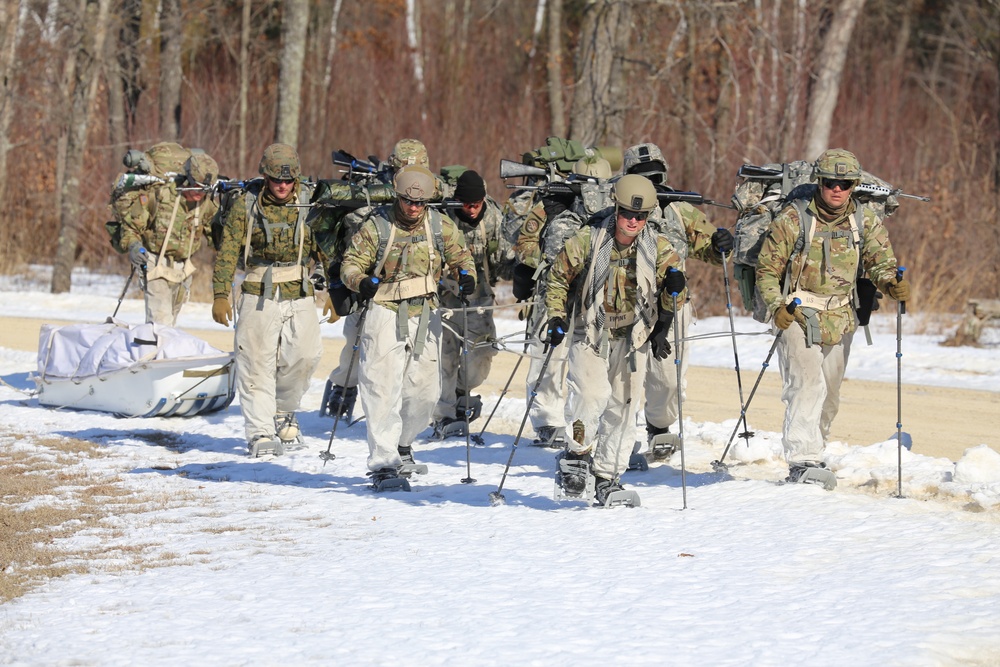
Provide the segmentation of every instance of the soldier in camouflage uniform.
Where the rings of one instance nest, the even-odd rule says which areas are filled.
[[[343,218],[341,232],[334,237],[335,244],[325,248],[327,254],[335,260],[328,272],[332,295],[339,314],[344,316],[343,333],[346,343],[340,354],[337,365],[331,372],[327,381],[320,414],[334,416],[339,411],[342,418],[351,420],[357,395],[358,373],[358,364],[351,365],[351,359],[354,354],[353,344],[358,335],[359,310],[354,297],[345,305],[335,296],[340,292],[346,297],[349,291],[340,280],[341,265],[338,260],[349,245],[351,239],[373,207],[369,206],[353,211]],[[408,138],[397,141],[387,160],[390,170],[380,173],[381,178],[390,178],[403,166],[417,165],[429,168],[428,153],[423,143],[416,139]],[[374,205],[389,203],[394,200],[395,194],[390,183],[383,185],[373,183],[368,186],[368,197]]]
[[[858,278],[866,272],[874,284],[899,302],[909,299],[909,282],[897,276],[897,264],[885,227],[876,211],[851,197],[862,173],[856,155],[843,149],[825,150],[815,163],[814,176],[819,184],[811,198],[794,200],[776,216],[760,250],[756,278],[758,288],[780,334],[777,350],[783,384],[782,399],[786,406],[782,438],[785,456],[790,468],[788,481],[822,483],[828,488],[836,486],[836,479],[822,461],[827,438],[839,407],[839,393],[857,324],[853,298]],[[802,304],[789,314],[786,306],[796,297]]]
[[[640,392],[646,372],[646,356],[650,351],[663,357],[671,350],[666,335],[674,315],[667,292],[684,290],[684,275],[680,270],[681,260],[667,240],[646,225],[646,219],[657,203],[654,185],[641,175],[626,175],[616,182],[614,192],[615,207],[597,214],[567,242],[551,267],[545,299],[550,318],[546,328],[549,343],[558,346],[569,328],[567,318],[569,302],[575,301],[580,305],[569,354],[570,419],[578,420],[567,452],[559,459],[559,480],[563,491],[578,498],[586,489],[589,471],[594,474],[598,504],[607,504],[610,494],[621,490],[619,475],[627,469],[633,443],[623,441],[634,423],[636,404],[633,398]],[[590,470],[585,466],[594,452]]]
[[[165,142],[149,148],[151,175],[159,177],[163,182],[126,192],[113,194],[111,205],[117,219],[122,223],[120,248],[126,251],[132,264],[142,272],[145,303],[146,321],[171,326],[175,325],[180,310],[189,297],[193,274],[196,269],[191,259],[200,249],[204,238],[211,238],[211,222],[219,207],[207,194],[218,177],[218,166],[213,158],[203,152],[193,153],[175,143]]]
[[[441,395],[435,410],[435,435],[442,438],[465,435],[465,413],[470,410],[470,421],[481,413],[481,397],[470,393],[487,379],[497,349],[491,346],[471,346],[495,340],[496,336],[493,309],[495,302],[493,287],[503,270],[502,263],[506,255],[507,245],[501,233],[502,217],[499,205],[487,193],[484,180],[476,171],[466,170],[457,179],[453,197],[463,204],[461,208],[448,210],[449,215],[463,235],[477,267],[477,291],[467,298],[468,321],[463,321],[463,304],[457,293],[457,282],[446,280],[440,293],[441,305],[444,309],[441,348]],[[463,335],[468,341],[468,354],[463,354]]]
[[[669,428],[678,418],[676,354],[680,353],[681,379],[680,393],[683,401],[689,355],[685,353],[685,339],[694,314],[689,299],[678,297],[680,313],[673,325],[679,327],[680,349],[661,359],[649,354],[645,388],[645,416],[649,456],[656,460],[665,460],[673,454],[679,443],[676,434],[670,434]],[[728,230],[712,226],[702,211],[686,202],[672,202],[661,208],[658,204],[650,216],[649,225],[667,239],[681,258],[681,270],[685,270],[685,262],[691,257],[716,265],[721,265],[722,253],[731,251],[733,247],[733,236]],[[658,189],[667,189],[668,166],[660,149],[653,143],[643,143],[629,147],[624,153],[623,168],[626,174],[640,174],[650,179]]]
[[[323,267],[327,262],[306,219],[309,208],[295,204],[308,204],[312,194],[312,186],[300,180],[300,160],[293,146],[274,143],[265,149],[258,169],[264,178],[252,181],[244,191],[233,194],[224,217],[223,235],[213,274],[214,301],[212,311],[215,321],[227,327],[232,317],[230,290],[238,264],[245,267],[246,274],[236,308],[235,339],[238,387],[250,457],[283,453],[285,446],[299,440],[299,429],[295,414],[322,353],[318,320],[310,274],[310,260]]]
[[[360,339],[359,395],[367,418],[368,464],[377,487],[384,481],[396,478],[401,465],[413,463],[412,441],[429,423],[441,390],[439,364],[441,325],[436,288],[447,267],[450,277],[457,280],[461,295],[472,295],[476,287],[476,266],[461,233],[451,219],[426,206],[437,195],[436,177],[423,166],[411,165],[402,168],[394,177],[396,204],[376,208],[362,224],[342,258],[341,279],[347,287],[359,293],[368,310]]]

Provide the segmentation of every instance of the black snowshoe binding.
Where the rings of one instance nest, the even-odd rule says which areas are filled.
[[[668,427],[660,428],[647,424],[646,428],[648,439],[648,459],[655,462],[660,462],[669,460],[672,455],[677,452],[680,446],[680,439],[678,434],[671,434]]]
[[[397,467],[386,467],[366,473],[372,482],[370,486],[373,491],[380,493],[382,492],[403,491],[407,492],[412,491],[409,482],[405,477],[401,476]]]
[[[640,498],[637,492],[629,490],[625,490],[618,481],[601,478],[596,478],[595,489],[596,500],[595,505],[608,508],[617,506],[636,507],[641,506]]]
[[[594,479],[590,469],[590,454],[575,454],[568,451],[564,451],[556,456],[557,467],[555,481],[555,500],[578,500],[593,497],[594,491]]]
[[[454,417],[446,417],[436,421],[432,425],[434,431],[432,437],[438,440],[442,440],[452,437],[465,437],[467,433],[466,411],[469,410],[468,420],[469,424],[481,415],[482,407],[481,396],[475,395],[469,396],[459,393]],[[483,444],[478,442],[475,444]]]
[[[334,385],[328,380],[325,387],[320,409],[320,417],[327,416],[336,418],[339,411],[340,419],[349,423],[353,422],[353,412],[357,397],[357,387],[345,387]]]
[[[564,449],[567,444],[566,439],[561,428],[553,426],[543,426],[537,429],[536,437],[531,444],[535,446],[557,449]]]
[[[785,479],[786,483],[803,483],[814,484],[822,486],[827,490],[832,490],[836,488],[837,484],[836,475],[826,467],[825,463],[821,463],[805,462],[806,463],[790,463],[789,474]]]
[[[402,462],[397,470],[402,477],[408,478],[413,474],[426,474],[428,470],[426,464],[417,464],[412,453],[412,447],[398,447],[398,452]]]

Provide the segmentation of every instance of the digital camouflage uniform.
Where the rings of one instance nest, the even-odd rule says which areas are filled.
[[[483,213],[477,225],[468,224],[456,212],[450,212],[450,217],[462,233],[477,269],[475,293],[467,299],[468,322],[463,322],[463,309],[456,281],[445,280],[440,293],[440,300],[443,310],[443,329],[441,347],[441,395],[434,412],[435,420],[464,417],[464,410],[458,410],[459,396],[468,396],[488,378],[496,349],[491,345],[472,346],[487,343],[497,339],[493,307],[495,303],[493,287],[502,273],[508,245],[501,234],[502,218],[500,206],[488,195],[484,200]],[[463,354],[463,335],[468,339],[468,355]]]
[[[369,451],[368,468],[373,471],[401,466],[400,448],[408,449],[417,435],[429,425],[440,391],[440,351],[441,323],[436,290],[446,265],[452,278],[462,269],[475,276],[476,267],[462,235],[452,220],[426,207],[419,221],[410,227],[398,219],[396,205],[376,208],[354,236],[341,264],[341,279],[352,291],[358,291],[362,281],[375,272],[381,258],[382,268],[375,277],[379,278],[379,292],[369,304],[360,341],[359,395],[366,416]],[[380,227],[394,230],[391,244],[387,238],[384,256],[379,259]],[[439,223],[442,247],[438,248],[434,233]]]
[[[612,208],[594,217],[571,238],[555,259],[549,275],[545,298],[549,316],[567,318],[571,301],[578,305],[569,354],[569,419],[583,423],[583,443],[568,437],[570,453],[582,456],[593,449],[593,474],[606,479],[613,479],[626,470],[632,450],[630,435],[645,376],[651,323],[634,317],[638,291],[638,252],[644,242],[654,248],[655,291],[659,288],[669,268],[681,268],[682,260],[666,240],[647,225],[633,243],[623,248],[612,242],[607,277],[599,291],[604,295],[606,341],[594,335],[593,309],[583,308],[582,295],[587,293],[598,272],[594,264],[595,248],[601,241],[600,229],[614,235],[616,211]],[[646,292],[642,305],[656,319],[656,309],[673,310],[668,296],[662,294],[657,305],[653,293]],[[625,324],[614,329],[614,322]]]
[[[192,276],[196,269],[191,259],[202,248],[203,238],[211,238],[211,223],[219,207],[208,195],[197,202],[188,201],[178,190],[184,164],[191,153],[177,144],[163,143],[149,149],[159,161],[159,169],[154,162],[153,174],[166,182],[112,194],[111,206],[115,219],[121,222],[120,248],[125,252],[136,243],[147,251],[147,260],[143,278],[146,321],[174,327],[180,310],[189,298]]]
[[[213,287],[215,299],[228,298],[237,267],[245,260],[248,225],[251,231],[247,274],[241,286],[235,325],[235,341],[238,387],[248,443],[260,436],[275,439],[275,418],[280,414],[292,414],[297,410],[322,353],[318,318],[309,266],[311,260],[322,267],[326,261],[309,225],[299,219],[303,209],[285,203],[308,203],[311,187],[298,181],[288,201],[283,203],[275,201],[263,179],[256,179],[247,187],[250,199],[254,199],[252,216],[247,214],[247,193],[236,193],[224,216],[222,241],[215,263]]]
[[[797,295],[803,299],[803,312],[815,326],[813,331],[816,342],[807,345],[807,322],[796,322],[783,332],[777,346],[779,365],[783,382],[782,399],[786,406],[782,440],[788,463],[820,462],[833,420],[839,410],[839,393],[857,324],[851,294],[856,283],[859,253],[852,234],[852,223],[858,203],[852,199],[845,214],[829,223],[816,216],[818,191],[813,199],[799,200],[816,222],[816,231],[806,253],[795,255],[795,247],[800,235],[800,213],[794,202],[783,209],[774,220],[759,254],[756,283],[771,315]],[[864,221],[860,257],[863,268],[879,288],[885,290],[895,275],[896,261],[886,230],[875,210],[862,204]],[[783,293],[787,265],[792,257],[792,276],[798,276],[796,290],[790,285],[787,298]]]

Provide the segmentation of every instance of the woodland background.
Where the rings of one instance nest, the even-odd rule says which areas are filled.
[[[670,162],[670,184],[724,202],[731,196],[740,164],[813,159],[826,147],[846,147],[856,152],[864,168],[908,192],[933,197],[930,204],[906,199],[887,223],[896,253],[915,285],[914,308],[944,312],[961,310],[967,297],[1000,297],[1000,0],[297,0],[0,0],[0,272],[17,273],[30,263],[53,264],[52,292],[68,291],[74,265],[126,274],[127,261],[111,250],[104,227],[109,193],[125,151],[170,139],[208,151],[228,177],[253,177],[263,147],[277,140],[297,144],[306,174],[329,179],[339,176],[329,157],[334,149],[384,158],[400,137],[419,137],[429,149],[433,169],[456,162],[481,171],[498,201],[507,198],[497,163],[542,145],[549,134],[582,140],[588,146],[657,142]],[[688,265],[702,315],[725,312],[723,285],[717,270],[694,261]],[[732,228],[735,212],[706,206],[713,223]],[[210,280],[211,253],[204,249],[196,289]]]

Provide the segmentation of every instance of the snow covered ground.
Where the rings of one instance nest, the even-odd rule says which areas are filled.
[[[515,437],[486,433],[486,445],[471,450],[473,484],[460,482],[467,475],[465,439],[417,442],[417,459],[430,467],[408,493],[374,495],[365,484],[365,423],[339,427],[331,448],[338,458],[325,466],[316,454],[327,447],[331,421],[316,416],[323,383],[315,380],[303,404],[304,446],[279,458],[247,460],[238,403],[221,413],[189,419],[119,419],[107,414],[48,410],[27,395],[36,354],[0,348],[0,423],[25,437],[1,437],[0,447],[37,453],[41,437],[63,435],[98,443],[109,456],[84,460],[96,473],[119,475],[136,492],[164,500],[149,512],[115,517],[66,541],[66,547],[103,547],[89,574],[65,576],[0,607],[0,665],[328,664],[501,665],[1000,665],[1000,457],[998,440],[969,449],[958,463],[902,451],[903,498],[897,498],[897,448],[894,441],[828,447],[828,464],[838,473],[838,490],[774,483],[784,475],[779,434],[758,431],[750,446],[733,446],[731,476],[715,474],[710,467],[736,422],[685,424],[686,476],[677,460],[623,476],[625,485],[641,493],[642,508],[605,510],[553,500],[553,451],[520,444],[503,489],[506,505],[490,506]],[[905,333],[905,382],[1000,391],[1000,348],[940,348],[941,334]],[[0,281],[5,315],[100,322],[114,310],[123,278],[80,275],[71,295],[48,295],[39,281]],[[874,348],[855,345],[848,377],[896,381],[894,319],[876,320]],[[692,363],[732,367],[732,339],[718,336],[692,346]],[[739,343],[745,369],[760,363],[772,340],[767,336],[744,336]],[[208,306],[184,310],[181,326],[212,328]],[[728,317],[700,320],[693,334],[728,331]],[[497,415],[519,424],[524,401],[504,400]],[[124,301],[118,318],[140,322],[141,301]],[[760,331],[762,326],[738,317],[738,331]],[[149,567],[128,566],[137,550]],[[521,327],[511,319],[500,330],[511,334]],[[339,326],[325,326],[324,336],[340,336]],[[1000,415],[983,414],[999,427]],[[483,396],[488,411],[495,396]]]

